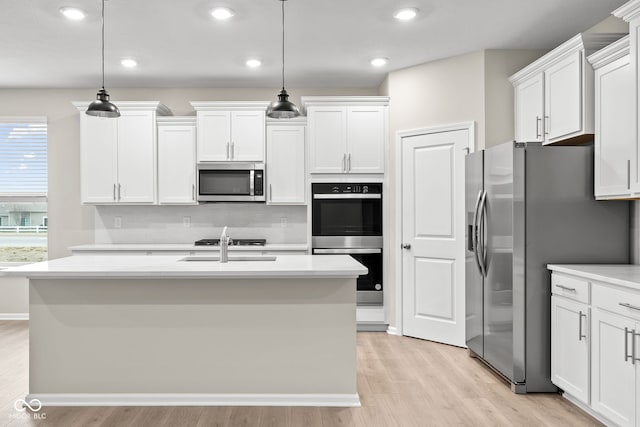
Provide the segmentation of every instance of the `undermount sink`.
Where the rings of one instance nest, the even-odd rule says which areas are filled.
[[[275,261],[277,256],[261,255],[231,255],[227,257],[229,262],[236,261]],[[217,256],[186,256],[178,261],[219,261],[221,257]]]

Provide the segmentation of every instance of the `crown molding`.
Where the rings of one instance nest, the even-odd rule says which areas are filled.
[[[270,103],[269,101],[191,101],[190,103],[196,111],[210,111],[233,110],[266,110]]]
[[[587,59],[592,65],[594,69],[600,68],[612,62],[630,54],[630,37],[628,35],[589,56]]]
[[[157,117],[156,121],[158,126],[175,126],[179,125],[186,126],[196,126],[196,116],[165,116],[163,117]]]
[[[512,84],[516,84],[531,77],[532,76],[541,72],[556,62],[575,52],[581,51],[585,51],[585,57],[607,46],[613,42],[628,34],[622,33],[580,33],[546,54],[523,69],[511,76],[509,80]]]
[[[612,16],[613,15],[624,20],[628,22],[640,16],[640,0],[632,0],[612,12]]]

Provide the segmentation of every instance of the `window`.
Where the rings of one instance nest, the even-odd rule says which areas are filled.
[[[45,117],[0,117],[0,263],[15,262],[35,262],[47,259],[47,235],[48,227],[47,204],[48,178],[47,147],[47,125]]]

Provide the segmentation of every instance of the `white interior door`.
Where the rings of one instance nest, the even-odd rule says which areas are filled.
[[[465,192],[464,155],[469,143],[470,129],[464,129],[402,137],[402,256],[402,329],[404,335],[460,346],[465,345],[464,266],[464,226]]]

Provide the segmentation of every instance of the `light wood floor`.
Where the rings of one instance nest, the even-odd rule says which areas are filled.
[[[12,405],[16,399],[25,397],[28,390],[28,321],[0,321],[0,426],[27,426],[31,425],[64,427],[107,426],[269,426],[277,427],[392,426],[582,426],[602,425],[556,394],[514,395],[509,387],[478,361],[469,357],[466,350],[422,340],[389,335],[385,333],[358,333],[358,390],[363,406],[359,408],[268,407],[45,407],[39,412],[46,414],[46,420],[18,419]]]

